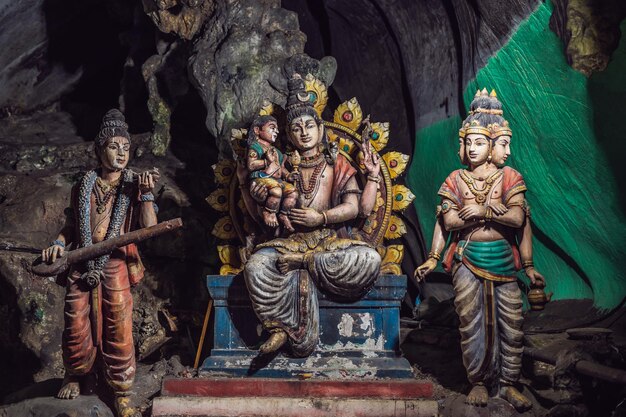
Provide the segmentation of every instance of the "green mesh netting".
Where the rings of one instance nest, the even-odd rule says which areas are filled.
[[[528,18],[466,88],[464,99],[467,107],[478,88],[496,89],[504,108],[504,115],[513,128],[512,151],[509,164],[523,174],[529,189],[527,198],[531,206],[535,233],[534,250],[535,265],[546,277],[548,284],[547,290],[555,292],[554,299],[579,298],[592,298],[598,308],[612,308],[622,301],[626,293],[626,274],[620,262],[626,258],[626,227],[624,201],[624,183],[619,181],[621,160],[626,156],[626,139],[620,130],[626,118],[626,40],[624,36],[607,69],[588,79],[567,65],[561,40],[548,28],[552,8],[551,3],[544,3]],[[426,240],[430,246],[434,220],[434,208],[438,201],[436,191],[448,173],[460,167],[457,155],[460,118],[454,117],[417,131],[415,152],[407,179],[417,197],[415,203]],[[622,33],[626,33],[626,25],[622,24]]]

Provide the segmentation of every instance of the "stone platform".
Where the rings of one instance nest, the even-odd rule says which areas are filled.
[[[153,400],[152,417],[196,416],[217,417],[253,416],[260,417],[328,417],[332,416],[351,417],[433,417],[438,415],[438,403],[432,399],[433,388],[431,382],[399,380],[342,381],[334,380],[301,380],[268,378],[202,378],[198,379],[164,379],[161,396]]]
[[[207,276],[207,286],[215,306],[214,344],[209,357],[205,359],[199,370],[200,377],[223,376],[241,377],[246,376],[283,378],[320,377],[340,379],[412,378],[413,374],[409,362],[399,354],[399,315],[400,303],[406,290],[406,276],[381,275],[373,287],[363,299],[355,302],[339,302],[318,291],[320,311],[320,339],[316,349],[308,358],[291,358],[286,351],[276,355],[258,356],[258,348],[269,336],[262,328],[252,308],[243,276]]]

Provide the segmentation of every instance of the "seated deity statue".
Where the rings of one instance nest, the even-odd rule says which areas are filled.
[[[532,403],[515,388],[521,371],[522,343],[522,297],[515,273],[523,267],[532,285],[546,286],[543,276],[535,270],[532,258],[532,231],[530,225],[530,210],[523,195],[527,190],[522,174],[504,165],[510,154],[511,130],[503,117],[502,106],[493,90],[491,95],[485,89],[477,92],[470,108],[470,113],[459,132],[459,154],[462,163],[469,167],[451,172],[440,189],[441,204],[437,210],[437,217],[429,259],[415,270],[416,280],[422,280],[435,268],[451,233],[451,243],[443,258],[444,269],[453,275],[456,311],[460,319],[461,349],[468,378],[473,387],[467,398],[467,404],[482,406],[487,404],[489,397],[488,388],[496,388],[501,396],[519,410],[529,409]]]
[[[298,75],[289,81],[289,96],[286,109],[287,133],[292,146],[299,154],[298,163],[293,172],[298,193],[297,204],[284,212],[294,229],[285,228],[282,236],[256,245],[244,266],[244,276],[255,313],[271,337],[259,348],[262,354],[276,351],[287,343],[293,356],[304,357],[312,353],[319,340],[319,312],[316,288],[341,300],[356,300],[364,296],[372,287],[380,272],[381,256],[373,246],[359,236],[358,230],[350,227],[350,222],[360,217],[366,218],[374,209],[380,176],[380,159],[365,136],[362,146],[364,172],[367,179],[362,191],[356,178],[357,169],[329,143],[323,122],[307,97],[302,79]],[[252,183],[249,194],[257,201],[266,201],[268,192],[266,185]]]

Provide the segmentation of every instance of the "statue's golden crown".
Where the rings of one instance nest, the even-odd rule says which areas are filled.
[[[490,94],[485,87],[483,90],[477,90],[472,104],[477,103],[476,107],[470,109],[469,118],[474,115],[486,114],[487,115],[500,116],[501,122],[493,122],[486,125],[480,121],[480,117],[465,123],[459,131],[459,137],[463,138],[470,134],[479,134],[484,135],[493,140],[501,136],[512,136],[512,132],[507,121],[502,117],[503,113],[500,102],[498,101],[496,92],[493,89]]]

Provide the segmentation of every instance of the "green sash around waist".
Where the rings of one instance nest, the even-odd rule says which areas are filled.
[[[462,240],[458,242],[457,250],[454,259],[461,262],[476,275],[489,280],[510,282],[516,280],[516,270],[513,249],[507,240],[501,239],[500,240],[484,242]]]

